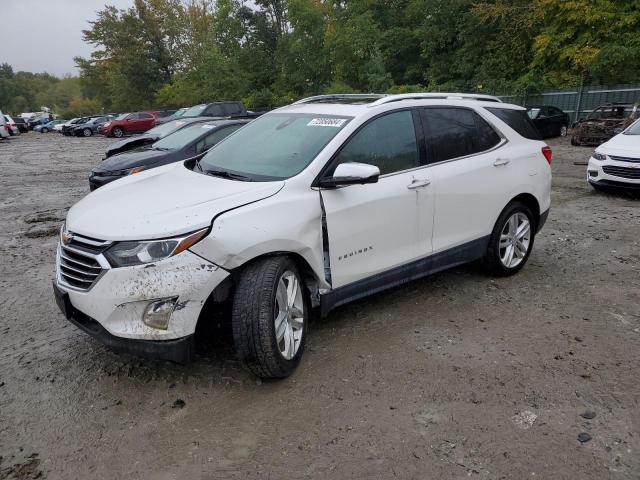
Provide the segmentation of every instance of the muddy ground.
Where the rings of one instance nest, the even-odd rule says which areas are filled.
[[[585,167],[572,162],[586,160],[591,149],[571,147],[565,139],[550,140],[555,152],[552,214],[525,269],[517,277],[494,280],[469,266],[442,273],[337,310],[311,328],[308,349],[299,370],[288,380],[262,383],[239,368],[226,340],[186,367],[114,354],[66,321],[58,311],[50,291],[57,231],[67,208],[88,193],[87,175],[110,141],[100,137],[69,139],[56,134],[29,133],[0,145],[0,478],[254,479],[325,478],[384,479],[533,478],[546,479],[640,479],[640,201],[625,196],[593,192],[585,183]],[[577,438],[585,432],[592,439],[582,444]]]

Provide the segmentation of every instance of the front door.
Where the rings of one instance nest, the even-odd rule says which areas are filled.
[[[433,201],[421,201],[421,196],[425,198],[430,196],[427,168],[420,168],[420,157],[412,110],[400,110],[373,119],[348,140],[340,151],[327,175],[331,175],[339,163],[358,162],[378,166],[381,173],[378,183],[322,190],[321,194],[326,216],[331,277],[332,285],[334,289],[400,266],[430,254],[430,248]],[[421,242],[421,236],[428,238],[428,248]],[[427,212],[424,205],[431,205]]]

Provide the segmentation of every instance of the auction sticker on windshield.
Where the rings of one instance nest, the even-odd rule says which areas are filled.
[[[308,126],[332,127],[338,128],[342,127],[347,120],[346,119],[332,118],[315,118],[310,121],[307,125]]]

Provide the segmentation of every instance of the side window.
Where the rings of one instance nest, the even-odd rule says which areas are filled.
[[[423,110],[428,132],[427,143],[433,153],[433,163],[474,154],[487,149],[479,147],[479,142],[477,136],[476,118],[471,110],[460,108],[425,108]]]
[[[480,152],[488,150],[498,145],[501,141],[501,137],[481,116],[474,112],[473,114],[476,119],[477,129],[477,143],[478,151]]]
[[[140,113],[139,115],[138,113],[139,119],[146,120],[153,118],[153,116],[149,114],[145,113]]]
[[[342,149],[339,154],[337,164],[356,162],[378,166],[382,175],[418,167],[419,156],[413,120],[412,111],[401,111],[383,116],[372,121],[355,134]]]
[[[223,109],[221,104],[215,104],[208,107],[205,114],[207,116],[212,116],[216,117],[225,116]]]
[[[242,113],[242,109],[241,109],[240,105],[234,102],[224,104],[224,108],[226,116],[227,115],[238,115]]]
[[[196,153],[201,153],[209,149],[218,143],[236,130],[242,126],[242,124],[238,124],[227,127],[222,128],[215,131],[206,137],[196,145]]]
[[[504,108],[485,108],[490,112],[500,119],[519,134],[525,138],[533,140],[540,140],[540,135],[535,126],[527,114],[525,110],[520,110]]]

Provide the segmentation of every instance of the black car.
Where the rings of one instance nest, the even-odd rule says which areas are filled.
[[[138,136],[129,137],[112,143],[106,148],[104,160],[114,155],[128,151],[133,149],[139,147],[153,143],[162,138],[193,123],[202,122],[211,122],[211,118],[205,117],[193,117],[180,120],[174,120],[157,126]]]
[[[73,120],[64,125],[63,126],[61,131],[64,135],[69,136],[73,134],[73,131],[76,126],[83,124],[89,121],[92,117],[82,117],[75,120]]]
[[[528,106],[527,112],[543,139],[544,138],[559,136],[566,136],[570,125],[570,119],[569,115],[558,108],[553,106]]]
[[[129,151],[115,155],[103,161],[92,170],[89,179],[90,188],[92,191],[114,180],[142,171],[185,160],[197,158],[203,156],[207,150],[248,122],[248,120],[211,120],[207,122],[198,122],[181,129],[149,145],[142,146]]]
[[[71,130],[71,134],[77,136],[91,137],[94,134],[98,133],[98,127],[113,119],[109,116],[99,116],[90,118],[87,122],[81,123],[76,123]]]
[[[13,117],[12,117],[16,125],[21,133],[26,133],[29,131],[28,124],[23,117],[17,116]]]

